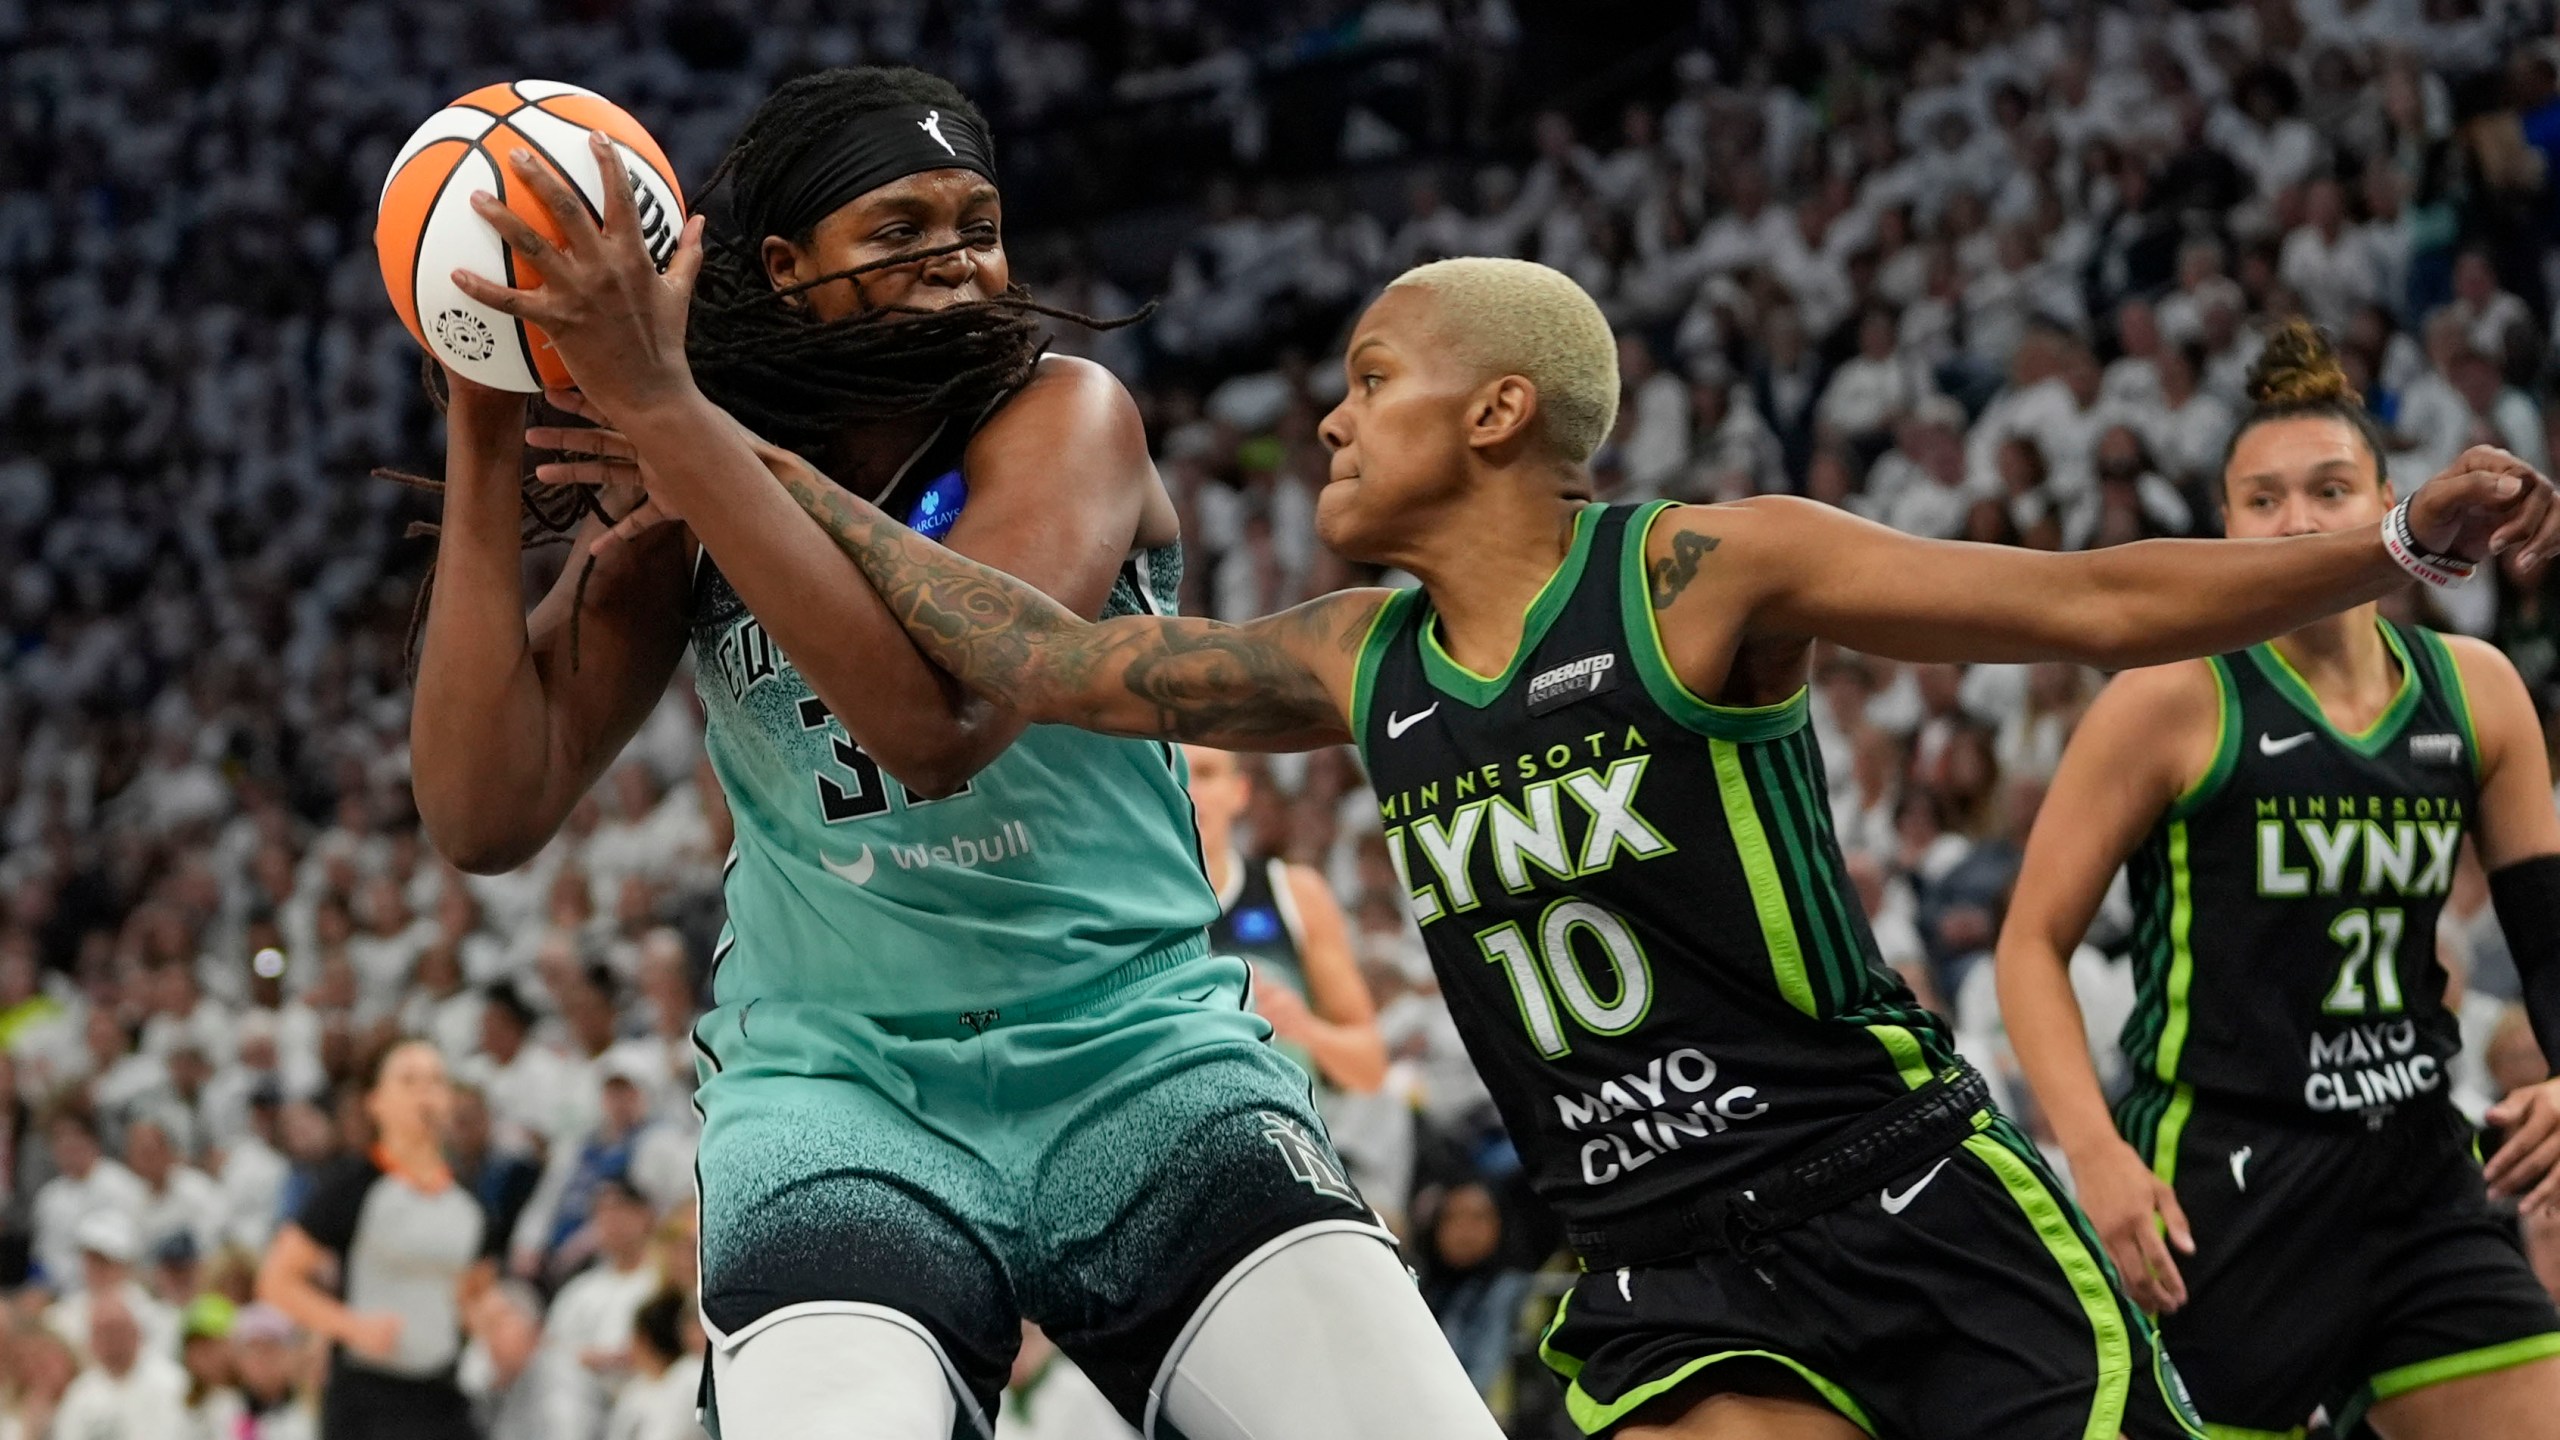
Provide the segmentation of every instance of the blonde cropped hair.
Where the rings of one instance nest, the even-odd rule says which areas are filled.
[[[1493,376],[1519,374],[1536,389],[1548,443],[1565,461],[1581,465],[1595,452],[1614,424],[1620,397],[1614,334],[1595,302],[1573,279],[1552,267],[1525,260],[1490,257],[1460,257],[1431,262],[1403,272],[1387,288],[1418,287],[1428,290],[1438,302],[1442,339],[1455,348],[1457,357]]]

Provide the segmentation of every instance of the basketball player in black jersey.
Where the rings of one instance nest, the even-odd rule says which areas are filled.
[[[2490,1115],[2503,1134],[2485,1187],[2467,1124],[2450,1104],[2448,1065],[2461,1046],[2437,954],[2437,920],[2466,839],[2495,875],[2560,854],[2560,829],[2538,716],[2513,666],[2488,643],[2388,623],[2367,603],[2244,651],[2121,674],[2097,700],[2069,746],[2033,834],[1998,953],[2000,989],[2011,1041],[2068,1155],[2078,1196],[2140,1303],[2152,1311],[2216,1435],[2292,1435],[2322,1405],[2345,1427],[2364,1411],[2388,1440],[2560,1438],[2560,1318],[2487,1195],[2560,1196],[2560,1081],[2520,1089]],[[2392,503],[2371,421],[2318,334],[2298,321],[2273,336],[2250,381],[2254,406],[2232,444],[2223,479],[2228,532],[2236,537],[2371,531]],[[2113,875],[2130,861],[2139,1001],[2123,1038],[2136,1083],[2109,1116],[2066,969]],[[2521,960],[2547,945],[2503,912]]]
[[[1251,858],[1236,849],[1236,823],[1250,803],[1254,783],[1229,752],[1201,746],[1186,746],[1185,758],[1204,868],[1221,910],[1208,932],[1214,951],[1247,959],[1254,968],[1253,1005],[1272,1024],[1275,1042],[1324,1086],[1349,1094],[1375,1093],[1384,1082],[1388,1062],[1368,987],[1360,975],[1340,905],[1321,871],[1277,857]]]
[[[1089,623],[1018,582],[919,539],[797,461],[687,402],[586,442],[601,458],[552,470],[564,482],[682,466],[728,485],[780,482],[851,554],[924,650],[970,686],[1033,719],[1242,749],[1359,743],[1448,1001],[1540,1192],[1566,1220],[1588,1271],[1561,1308],[1544,1347],[1582,1430],[1633,1437],[2168,1437],[2195,1434],[2171,1371],[2070,1202],[1875,952],[1833,842],[1803,690],[1815,636],[1910,660],[2072,659],[2121,666],[2231,649],[2388,591],[2412,565],[2559,544],[2549,484],[2509,457],[2476,451],[2409,504],[2409,539],[2344,534],[2252,543],[2154,542],[2075,556],[1916,541],[1823,507],[1777,498],[1711,508],[1594,506],[1587,463],[1617,408],[1613,336],[1594,303],[1560,272],[1517,260],[1454,260],[1409,271],[1364,313],[1346,353],[1347,398],[1322,423],[1334,457],[1318,524],[1339,553],[1420,576],[1422,592],[1346,591],[1243,626],[1152,618]]]

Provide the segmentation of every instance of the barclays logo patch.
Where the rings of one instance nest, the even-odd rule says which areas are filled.
[[[940,540],[957,520],[967,500],[967,487],[961,472],[956,468],[946,472],[928,485],[911,508],[904,521],[910,529],[929,539]]]

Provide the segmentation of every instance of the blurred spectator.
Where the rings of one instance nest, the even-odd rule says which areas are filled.
[[[173,1360],[146,1347],[143,1330],[122,1298],[102,1293],[88,1311],[86,1337],[91,1360],[70,1385],[53,1420],[52,1433],[89,1440],[156,1440],[181,1433],[186,1423],[185,1398],[188,1387],[187,1373]]]
[[[703,1434],[695,1418],[703,1362],[698,1324],[685,1296],[673,1290],[661,1290],[638,1307],[633,1317],[627,1347],[631,1372],[604,1429],[605,1440],[696,1440]]]

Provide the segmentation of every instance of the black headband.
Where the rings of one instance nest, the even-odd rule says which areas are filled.
[[[735,216],[750,241],[771,235],[793,237],[804,233],[827,215],[862,194],[911,174],[956,167],[975,171],[993,182],[997,179],[990,138],[975,120],[958,112],[925,105],[903,105],[862,112],[851,119],[835,135],[809,148],[770,189],[770,198],[754,213]]]

